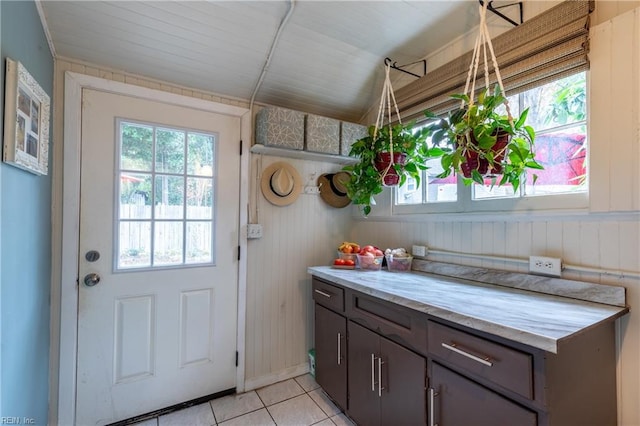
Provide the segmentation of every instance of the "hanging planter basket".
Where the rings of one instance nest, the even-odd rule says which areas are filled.
[[[544,168],[535,159],[534,145],[535,131],[525,123],[529,109],[524,109],[516,120],[512,115],[486,22],[487,0],[480,7],[480,30],[475,43],[464,89],[461,94],[454,94],[450,97],[460,100],[460,107],[444,118],[439,117],[431,112],[425,111],[426,117],[437,120],[427,127],[432,131],[432,142],[437,145],[444,141],[447,145],[447,151],[441,158],[442,172],[437,178],[446,178],[453,173],[463,176],[465,185],[476,183],[483,186],[490,177],[492,186],[511,185],[515,193],[526,179],[525,170],[530,169],[539,170]],[[476,91],[476,85],[481,58],[484,70],[484,89]],[[490,89],[489,68],[491,62],[497,83],[494,90]],[[503,104],[507,114],[497,111]],[[538,178],[534,173],[532,183]]]
[[[377,117],[375,124],[369,127],[367,136],[356,141],[351,147],[349,155],[358,158],[357,162],[351,165],[347,165],[343,169],[352,175],[346,186],[348,195],[354,205],[362,205],[362,212],[366,217],[371,211],[371,206],[375,204],[374,197],[383,192],[385,187],[401,186],[411,179],[416,185],[420,184],[423,170],[427,168],[427,161],[431,158],[440,157],[444,151],[440,148],[431,148],[425,143],[429,132],[426,128],[414,129],[414,123],[403,124],[400,116],[391,85],[389,74],[390,67],[388,63],[385,70],[385,79]]]
[[[465,178],[472,178],[472,171],[475,170],[484,177],[494,177],[501,174],[503,170],[502,163],[504,160],[506,148],[510,140],[510,135],[506,132],[499,132],[496,136],[496,141],[491,150],[493,157],[493,165],[483,156],[477,152],[472,150],[467,150],[465,153],[465,162],[460,164],[460,168]],[[477,144],[472,135],[473,143]]]
[[[400,177],[397,172],[395,167],[393,167],[394,164],[403,167],[406,162],[406,154],[402,153],[393,153],[393,157],[390,152],[383,152],[378,154],[375,160],[375,166],[382,177],[383,184],[388,187],[396,186],[400,181]]]

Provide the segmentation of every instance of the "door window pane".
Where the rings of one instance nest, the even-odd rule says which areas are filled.
[[[206,263],[212,261],[212,255],[211,222],[187,222],[186,231],[186,263]]]
[[[151,242],[151,221],[121,221],[119,228],[119,250],[117,260],[117,267],[121,269],[147,267],[151,265],[151,258],[150,254]]]
[[[151,171],[152,167],[153,141],[153,127],[139,124],[122,122],[120,126],[120,137],[121,141],[120,150],[120,168],[124,170],[147,171]]]
[[[180,176],[157,175],[155,179],[155,218],[160,219],[179,219],[183,218],[184,208],[184,177]]]
[[[119,120],[119,169],[116,175],[119,201],[117,216],[117,256],[116,269],[146,268],[215,263],[213,250],[215,246],[214,223],[215,166],[214,159],[216,137],[199,132],[195,133],[182,129],[159,128],[149,124],[133,123]]]
[[[209,135],[193,133],[189,133],[188,137],[187,174],[201,176],[213,176],[214,152],[214,148],[213,150],[215,140],[213,135]]]
[[[181,131],[166,129],[158,129],[156,133],[156,147],[155,151],[156,165],[155,171],[160,172],[183,174],[184,168],[185,132]]]
[[[187,219],[211,219],[213,212],[213,201],[212,180],[208,178],[187,178]]]
[[[183,263],[183,221],[172,221],[168,222],[158,221],[154,225],[154,265],[179,265]]]
[[[151,190],[151,174],[120,172],[120,179],[119,213],[121,219],[151,219],[151,201],[152,203]]]

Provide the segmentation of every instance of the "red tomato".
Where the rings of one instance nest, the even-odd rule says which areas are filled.
[[[382,251],[378,249],[376,249],[374,253],[376,257],[377,256],[382,256],[384,255]]]
[[[355,266],[355,264],[354,260],[350,259],[345,259],[345,266]]]
[[[339,266],[344,266],[346,261],[345,259],[335,259],[334,261],[334,265]]]

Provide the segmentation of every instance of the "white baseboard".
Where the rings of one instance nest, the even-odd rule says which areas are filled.
[[[274,373],[245,380],[245,392],[248,391],[259,388],[305,374],[309,372],[309,363],[304,363]]]

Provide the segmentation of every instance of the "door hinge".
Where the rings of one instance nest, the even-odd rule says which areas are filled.
[[[239,244],[238,249],[238,253],[237,258],[238,262],[241,258],[241,248]]]
[[[240,140],[240,156],[244,155],[243,154],[243,142],[244,141]]]
[[[237,350],[235,353],[235,365],[237,368],[239,361],[239,353]]]

